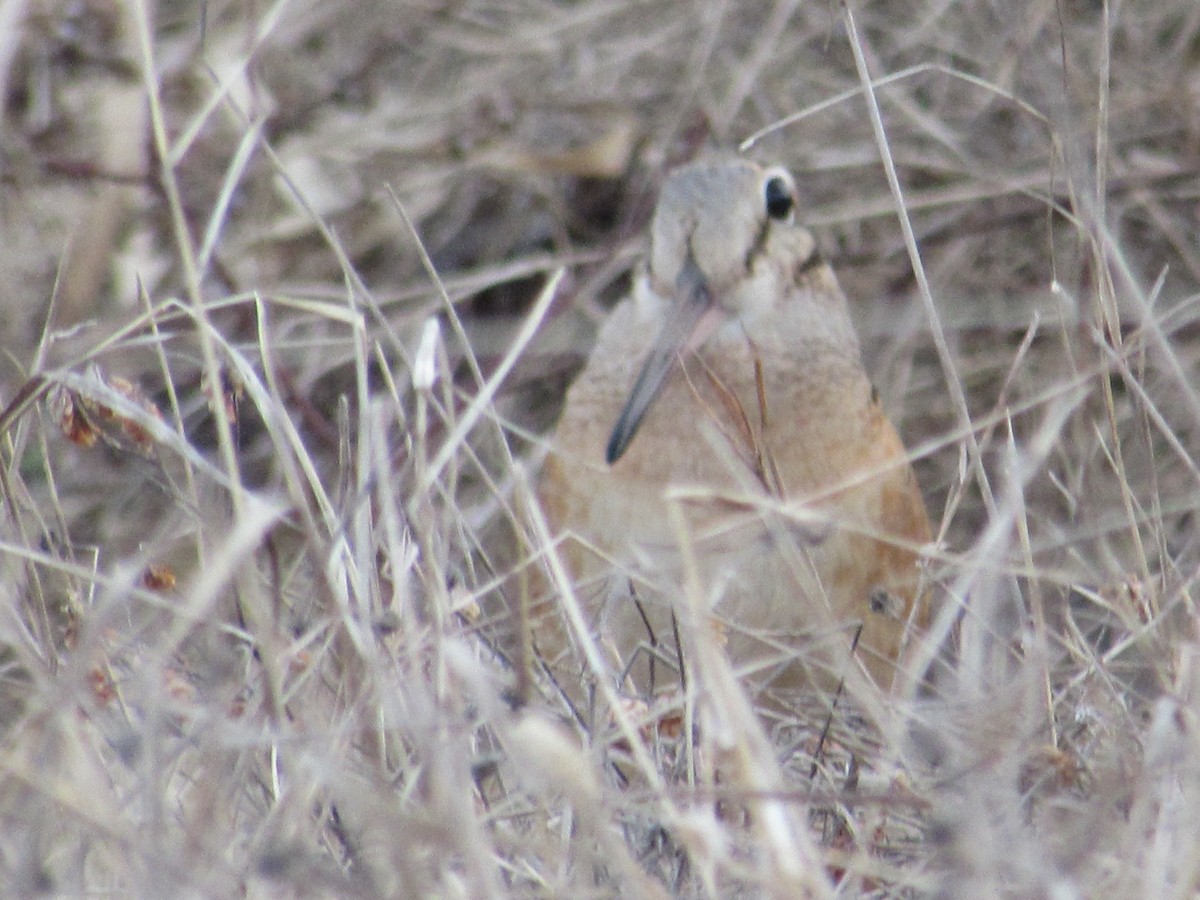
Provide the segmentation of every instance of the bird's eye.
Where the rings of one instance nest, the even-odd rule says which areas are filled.
[[[781,174],[776,174],[768,177],[764,184],[764,196],[766,212],[770,218],[781,221],[788,221],[794,212],[795,202],[794,188],[789,178]]]

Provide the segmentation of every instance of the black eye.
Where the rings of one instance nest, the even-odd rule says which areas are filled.
[[[781,220],[787,220],[793,212],[795,200],[791,185],[784,177],[776,175],[767,179],[764,188],[765,207],[767,213],[772,219]]]

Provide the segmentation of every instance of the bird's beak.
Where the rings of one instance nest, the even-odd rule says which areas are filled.
[[[681,353],[699,348],[721,322],[720,310],[713,298],[705,278],[690,253],[676,281],[674,300],[610,436],[606,451],[606,461],[611,465],[618,461],[627,449],[649,409],[662,390]]]

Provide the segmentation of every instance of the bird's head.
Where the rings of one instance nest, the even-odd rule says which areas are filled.
[[[605,459],[612,465],[622,456],[683,351],[698,349],[721,325],[755,307],[778,301],[778,273],[760,264],[767,253],[781,242],[798,243],[800,257],[816,255],[810,234],[795,225],[796,189],[791,175],[779,167],[764,168],[746,159],[691,164],[672,173],[662,188],[653,219],[647,267],[648,287],[666,303],[664,321],[610,437]]]

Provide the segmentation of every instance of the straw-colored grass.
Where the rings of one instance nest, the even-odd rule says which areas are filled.
[[[1200,326],[1200,7],[1191,0],[1093,0],[679,3],[668,0],[218,4],[1,0],[0,347],[0,894],[134,896],[697,896],[1186,897],[1200,892],[1200,663],[1196,627]],[[564,387],[587,353],[598,320],[623,290],[663,173],[710,144],[731,148],[763,130],[747,152],[795,171],[809,222],[852,300],[870,372],[911,450],[938,532],[924,573],[943,610],[932,631],[957,649],[926,696],[888,698],[860,682],[780,708],[752,710],[717,642],[692,634],[694,703],[667,711],[603,690],[591,715],[577,715],[540,668],[524,683],[513,600],[523,585],[549,584],[569,612],[572,590],[531,492]]]

